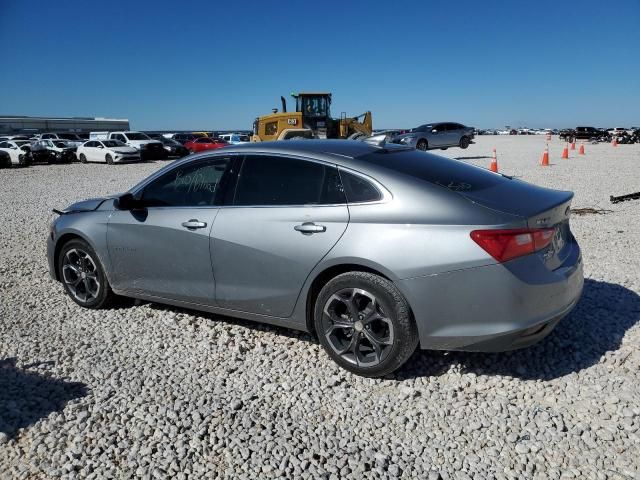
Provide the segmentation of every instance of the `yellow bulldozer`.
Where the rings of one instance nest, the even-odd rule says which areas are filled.
[[[279,113],[277,108],[273,108],[273,113],[256,118],[253,127],[252,141],[257,142],[261,141],[284,140],[295,138],[330,138],[355,139],[372,135],[372,113],[368,111],[356,117],[349,117],[343,112],[338,119],[332,118],[330,112],[332,93],[305,93],[292,93],[296,103],[296,111],[288,112],[285,98],[280,96],[283,110]]]

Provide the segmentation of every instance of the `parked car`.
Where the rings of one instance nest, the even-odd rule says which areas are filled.
[[[160,141],[163,145],[168,157],[183,157],[190,154],[190,151],[180,143],[172,138],[168,138],[160,134],[154,134],[149,136],[152,137],[150,138]]]
[[[607,131],[612,136],[616,136],[628,134],[627,129],[623,127],[616,127]]]
[[[32,163],[31,150],[31,146],[29,140],[9,140],[0,142],[0,151],[4,151],[9,155],[12,165],[17,166],[28,166]]]
[[[594,127],[577,126],[574,131],[574,139],[590,140],[599,137],[602,133]]]
[[[177,141],[183,145],[186,143],[200,137],[198,137],[190,133],[175,133],[177,134],[168,135],[164,135],[165,137],[170,138],[176,141]]]
[[[250,142],[250,136],[248,135],[237,133],[233,133],[229,134],[219,134],[218,138],[227,142],[230,144],[241,144]]]
[[[144,133],[135,131],[116,131],[112,132],[91,132],[90,137],[91,140],[117,140],[139,151],[140,155],[143,160],[149,160],[166,159],[167,155],[163,145],[160,141],[152,139]]]
[[[32,142],[31,147],[31,153],[33,162],[62,163],[67,163],[76,161],[76,149],[75,142],[70,142],[65,140],[51,139],[43,139]]]
[[[67,207],[51,226],[47,249],[50,272],[77,304],[89,308],[107,307],[117,294],[314,332],[330,357],[347,370],[369,377],[386,375],[401,366],[419,345],[424,349],[499,351],[528,346],[547,336],[578,301],[583,286],[582,257],[568,222],[573,193],[544,188],[463,163],[387,142],[383,147],[347,140],[296,140],[233,146],[188,157],[169,164],[123,194],[83,201]]]
[[[0,137],[0,142],[5,141],[27,140],[31,139],[27,136],[23,135],[6,135],[8,136],[4,136]]]
[[[65,140],[71,143],[71,147],[72,146],[76,147],[81,145],[85,141],[76,134],[71,132],[63,132],[59,133],[43,133],[35,136],[37,140]]]
[[[133,147],[129,146],[118,140],[90,140],[79,147],[77,151],[78,157],[81,163],[94,162],[98,162],[110,164],[121,163],[139,162],[141,159],[140,151]]]
[[[408,133],[396,137],[391,141],[413,147],[419,150],[425,150],[439,148],[445,150],[450,147],[459,147],[465,149],[468,147],[474,137],[474,132],[472,127],[467,127],[458,123],[446,122],[441,123],[434,123],[422,125],[413,129]]]
[[[212,150],[224,147],[230,145],[225,141],[220,139],[216,139],[207,137],[199,137],[185,143],[184,146],[191,152],[199,152],[207,150]]]
[[[559,131],[559,139],[564,141],[566,142],[570,142],[574,140],[575,138],[575,130],[571,129],[563,129]]]

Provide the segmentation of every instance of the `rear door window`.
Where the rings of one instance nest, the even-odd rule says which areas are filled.
[[[290,206],[341,204],[346,202],[337,168],[320,163],[292,158],[275,156],[259,155],[250,155],[245,158],[238,178],[234,204],[241,206]]]

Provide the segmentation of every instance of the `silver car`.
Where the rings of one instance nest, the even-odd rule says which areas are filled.
[[[382,376],[399,368],[419,345],[423,349],[499,351],[527,346],[545,337],[579,300],[583,284],[581,252],[568,226],[572,192],[551,190],[459,162],[397,145],[374,146],[363,142],[338,140],[300,140],[235,146],[191,156],[164,167],[124,194],[78,202],[59,212],[48,237],[48,256],[51,276],[62,283],[68,295],[82,307],[104,308],[119,295],[205,311],[313,332],[330,357],[347,370],[366,376]]]
[[[412,129],[410,132],[394,137],[392,142],[413,147],[419,150],[440,149],[445,150],[450,147],[459,147],[465,149],[469,146],[474,136],[474,128],[451,122],[442,122],[425,124]]]

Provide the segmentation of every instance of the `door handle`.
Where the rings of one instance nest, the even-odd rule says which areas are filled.
[[[206,222],[202,222],[196,219],[190,219],[189,221],[183,222],[182,221],[182,226],[188,229],[197,229],[204,228],[208,225],[207,224]]]
[[[306,222],[299,225],[294,226],[294,230],[302,233],[306,235],[312,235],[310,234],[325,232],[327,228],[323,225],[318,225],[311,222]]]

